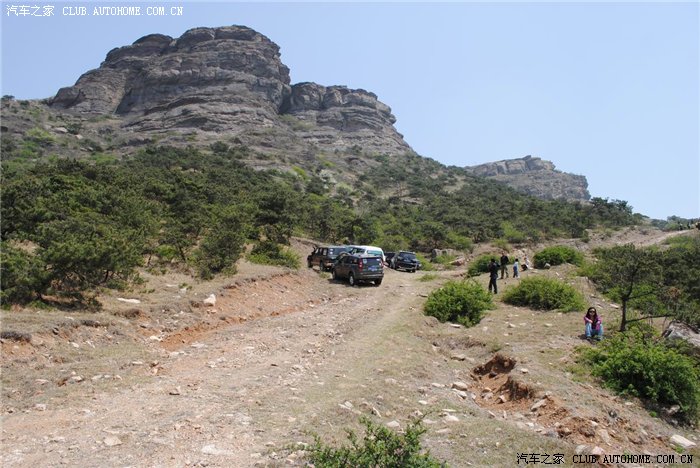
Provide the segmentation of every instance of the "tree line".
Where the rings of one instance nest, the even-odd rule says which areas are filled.
[[[2,223],[2,304],[31,302],[52,294],[83,300],[85,292],[100,287],[122,287],[134,278],[138,267],[179,267],[203,278],[232,271],[247,242],[287,243],[291,235],[308,236],[322,241],[381,245],[388,249],[409,249],[425,251],[435,248],[468,248],[472,243],[501,238],[515,242],[559,236],[584,236],[586,228],[598,226],[624,226],[639,221],[626,204],[599,199],[590,204],[540,200],[416,155],[398,157],[376,156],[372,167],[359,174],[356,185],[329,185],[312,166],[308,171],[254,170],[241,162],[250,156],[248,148],[214,144],[210,149],[151,147],[131,157],[94,162],[71,159],[43,160],[31,165],[3,164]],[[404,191],[393,190],[399,184]]]

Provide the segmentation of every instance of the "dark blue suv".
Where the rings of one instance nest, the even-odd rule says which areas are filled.
[[[407,271],[414,272],[420,268],[420,263],[417,258],[414,252],[405,251],[401,251],[391,258],[391,267],[397,270],[402,269]]]
[[[372,281],[376,287],[381,284],[384,275],[382,258],[377,256],[361,254],[346,254],[338,257],[333,267],[333,279],[338,280],[347,279],[350,285],[353,286],[360,282]]]

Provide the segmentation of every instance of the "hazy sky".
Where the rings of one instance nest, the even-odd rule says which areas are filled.
[[[60,87],[73,85],[82,73],[98,67],[110,49],[129,44],[149,33],[162,33],[177,37],[188,29],[199,26],[248,25],[280,45],[283,62],[290,67],[292,82],[311,81],[326,85],[340,84],[372,91],[394,111],[398,129],[417,152],[446,164],[462,166],[532,155],[553,161],[558,169],[587,176],[591,195],[627,200],[636,211],[658,219],[673,215],[700,218],[700,9],[697,2],[663,3],[542,2],[538,3],[367,3],[111,2],[98,3],[111,6],[140,6],[143,14],[138,17],[100,17],[91,15],[95,2],[2,1],[2,92],[23,99],[52,97]],[[45,6],[54,6],[52,16],[16,16],[12,6],[37,6],[31,13],[42,13]],[[63,7],[87,7],[88,16],[69,16]],[[164,6],[167,16],[146,16],[148,6]],[[182,16],[171,16],[171,7],[182,7]]]

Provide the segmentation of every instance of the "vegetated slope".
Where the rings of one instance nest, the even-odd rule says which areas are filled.
[[[415,153],[393,126],[396,120],[390,108],[369,91],[308,83],[290,84],[289,68],[281,62],[279,46],[263,35],[243,25],[214,28],[195,28],[176,38],[154,33],[109,52],[99,68],[84,73],[73,86],[60,89],[54,97],[41,101],[15,101],[7,96],[3,100],[3,156],[18,164],[45,156],[84,158],[102,161],[132,153],[148,145],[206,148],[213,144],[250,149],[246,163],[255,169],[304,170],[334,188],[355,184],[357,176],[373,171],[379,156],[394,157],[398,164]],[[588,200],[584,178],[564,175],[540,160],[537,173],[523,172],[530,190],[537,186],[536,195],[548,198]],[[505,180],[508,184],[522,161],[501,162],[510,169]],[[479,168],[464,170],[453,170],[460,177]],[[524,184],[513,182],[514,186],[523,188]]]
[[[232,268],[247,241],[267,240],[285,244],[293,232],[328,242],[378,244],[388,249],[428,250],[440,247],[469,249],[472,243],[499,238],[514,243],[557,236],[582,237],[588,227],[629,225],[641,221],[624,202],[593,199],[591,204],[541,200],[413,153],[394,128],[390,109],[369,92],[305,83],[290,86],[288,68],[281,62],[277,45],[248,27],[194,28],[178,39],[150,34],[130,45],[110,51],[100,67],[84,74],[74,86],[60,90],[54,98],[40,103],[3,98],[3,173],[5,177],[2,240],[9,259],[3,271],[3,303],[22,302],[58,295],[82,299],[84,291],[103,286],[122,287],[144,261],[152,268],[181,267],[204,279]]]

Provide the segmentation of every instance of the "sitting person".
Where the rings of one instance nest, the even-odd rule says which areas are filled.
[[[584,315],[585,331],[586,339],[591,340],[594,335],[595,339],[599,341],[603,338],[603,328],[602,321],[601,317],[597,313],[595,307],[589,307],[585,316]]]

